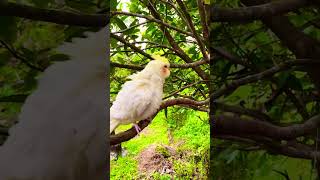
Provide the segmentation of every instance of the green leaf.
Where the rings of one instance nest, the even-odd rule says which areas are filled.
[[[117,0],[110,0],[110,4],[109,2],[110,6],[110,10],[112,11],[115,11],[117,6],[119,3]]]
[[[164,110],[164,111],[166,119],[168,118],[168,111],[166,107]]]
[[[121,30],[127,29],[127,28],[126,24],[119,18],[115,17],[113,19],[117,25]]]
[[[238,150],[233,151],[229,156],[228,154],[227,162],[225,163],[229,164],[234,160],[239,153],[241,151]]]

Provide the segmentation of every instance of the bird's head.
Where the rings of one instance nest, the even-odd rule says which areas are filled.
[[[153,55],[154,60],[150,61],[145,68],[146,69],[153,72],[157,74],[161,77],[165,79],[165,78],[169,77],[170,73],[170,64],[168,60],[164,57],[162,57],[158,55]]]
[[[164,57],[162,57],[158,55],[153,55],[152,58],[155,59],[151,61],[147,64],[143,70],[135,74],[129,76],[128,78],[134,80],[132,79],[149,78],[155,75],[158,77],[159,77],[164,80],[165,78],[169,77],[170,73],[170,64],[168,60]]]

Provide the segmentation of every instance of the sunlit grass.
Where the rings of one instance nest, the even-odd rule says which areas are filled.
[[[126,142],[122,143],[122,147],[126,149],[130,155],[135,155],[140,152],[147,147],[152,144],[168,144],[167,131],[167,125],[163,113],[159,113],[153,120],[151,124],[142,131],[140,135]],[[128,129],[132,127],[132,125],[125,125],[127,126],[120,127],[119,130],[124,130]]]
[[[178,179],[190,178],[194,172],[195,169],[201,173],[204,178],[206,176],[205,172],[208,164],[203,162],[205,158],[208,158],[210,142],[210,126],[208,122],[208,115],[205,113],[190,111],[184,112],[187,113],[183,122],[185,124],[174,130],[173,136],[174,142],[172,143],[184,142],[176,148],[176,144],[169,144],[168,131],[168,122],[176,120],[173,116],[168,116],[167,120],[163,112],[158,113],[149,126],[143,130],[140,136],[134,138],[126,142],[122,143],[122,147],[127,151],[126,157],[121,157],[117,160],[113,160],[111,163],[111,179],[117,179],[122,176],[126,180],[129,173],[130,179],[136,179],[139,175],[137,158],[140,152],[141,152],[152,144],[163,144],[175,147],[178,152],[184,151],[189,155],[182,160],[174,160],[175,178]],[[169,175],[160,175],[158,172],[153,175],[153,179],[168,179]],[[132,127],[132,124],[118,127],[117,132],[126,130]]]

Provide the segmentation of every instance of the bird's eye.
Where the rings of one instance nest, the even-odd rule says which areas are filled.
[[[164,65],[164,68],[168,68],[168,66],[166,65]]]

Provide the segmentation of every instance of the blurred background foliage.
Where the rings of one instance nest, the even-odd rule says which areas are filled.
[[[210,24],[211,33],[210,46],[215,47],[221,47],[238,58],[254,66],[255,72],[240,65],[234,64],[219,56],[215,56],[211,76],[213,83],[213,92],[222,86],[233,81],[262,71],[272,67],[282,62],[296,58],[268,27],[258,20],[250,23],[232,23],[227,22]],[[317,175],[314,165],[314,161],[301,159],[292,158],[264,151],[263,146],[246,144],[228,140],[213,139],[211,146],[211,169],[212,179],[226,180],[273,179],[297,179],[316,179]],[[275,94],[284,88],[290,90],[294,95],[303,100],[303,105],[310,117],[319,113],[320,108],[319,97],[313,95],[316,90],[314,85],[306,73],[297,68],[291,68],[290,70],[277,73],[273,77],[260,80],[256,82],[243,85],[238,88],[234,91],[219,98],[216,100],[231,105],[235,105],[246,108],[258,110],[267,114],[272,119],[272,123],[277,124],[285,124],[302,123],[304,119],[289,95],[282,91],[275,98]],[[300,30],[314,39],[320,40],[319,20],[320,16],[318,9],[313,7],[304,8],[288,13],[287,16],[292,23]],[[214,5],[229,8],[243,7],[240,1],[228,0],[216,0]],[[314,142],[314,137],[305,137],[300,142]],[[221,109],[217,109],[216,116],[224,113]],[[316,97],[312,99],[307,97]]]

